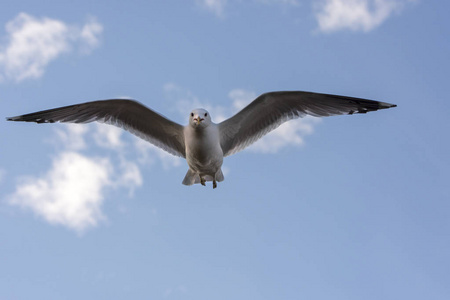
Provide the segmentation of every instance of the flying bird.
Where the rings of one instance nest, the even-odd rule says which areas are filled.
[[[199,183],[203,185],[208,181],[213,181],[213,188],[217,188],[217,182],[223,181],[224,177],[221,169],[223,158],[242,150],[282,124],[289,120],[310,115],[317,117],[348,114],[356,114],[396,107],[394,104],[358,98],[335,95],[298,91],[279,91],[262,94],[235,115],[217,124],[212,122],[210,113],[204,109],[194,109],[189,114],[189,122],[185,127],[170,120],[140,103],[133,100],[115,99],[95,101],[73,105],[7,118],[8,121],[20,121],[42,123],[64,122],[73,123],[87,123],[95,121],[118,126],[172,154],[186,159],[189,168],[182,182],[185,186]]]

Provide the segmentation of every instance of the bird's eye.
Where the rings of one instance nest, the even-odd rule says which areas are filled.
[[[207,113],[205,113],[204,116],[207,117]]]
[[[195,114],[191,113],[191,117],[194,117],[194,115]]]

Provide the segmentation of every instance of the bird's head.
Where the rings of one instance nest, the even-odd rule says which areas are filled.
[[[194,109],[190,114],[189,120],[189,124],[195,128],[204,128],[208,126],[211,122],[210,114],[204,109]]]

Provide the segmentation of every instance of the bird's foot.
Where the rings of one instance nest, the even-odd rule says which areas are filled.
[[[204,178],[202,177],[200,177],[201,185],[206,186],[205,182],[206,182]]]
[[[213,180],[213,189],[217,188],[217,184],[216,180]]]

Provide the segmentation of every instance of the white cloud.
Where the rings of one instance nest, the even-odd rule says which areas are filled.
[[[379,26],[390,16],[395,12],[399,12],[405,4],[413,2],[415,0],[319,0],[314,2],[315,14],[319,27],[320,31],[329,33],[341,30],[347,30],[368,32]]]
[[[25,13],[20,13],[16,18],[6,24],[6,45],[0,45],[0,79],[7,79],[14,80],[18,82],[27,79],[38,78],[43,75],[48,64],[63,54],[69,52],[75,47],[79,47],[82,52],[88,53],[99,45],[99,38],[103,29],[102,25],[93,19],[89,20],[81,29],[76,26],[70,26],[59,20],[49,18],[45,17],[41,18],[36,18]]]
[[[122,158],[120,166],[121,168],[120,173],[120,177],[116,181],[116,185],[125,187],[129,189],[129,196],[132,196],[135,188],[141,186],[143,183],[142,175],[138,166],[135,162],[127,160]]]
[[[282,124],[276,129],[272,132],[268,134],[254,144],[249,147],[250,151],[265,153],[275,153],[284,148],[290,146],[300,146],[304,144],[304,136],[312,134],[314,129],[314,125],[321,121],[319,120],[321,119],[310,116],[305,117],[300,119],[292,120]]]
[[[79,38],[82,43],[80,43],[81,48],[84,53],[89,53],[100,45],[100,35],[102,34],[103,30],[103,26],[94,19],[96,18],[92,18],[84,25],[79,33]]]
[[[124,130],[115,126],[107,125],[109,124],[96,123],[95,126],[94,138],[96,142],[99,146],[111,149],[116,149],[116,150],[120,149],[123,145],[121,138],[121,136]]]
[[[63,225],[80,233],[89,227],[96,226],[100,220],[105,218],[101,211],[101,206],[104,199],[103,192],[104,188],[111,184],[111,165],[108,159],[102,158],[90,158],[72,151],[67,151],[59,154],[53,161],[51,169],[45,174],[41,176],[24,180],[16,187],[16,192],[11,197],[9,201],[12,205],[17,205],[35,212],[38,216],[42,217],[51,224]]]
[[[90,127],[83,124],[65,124],[64,128],[55,128],[55,132],[57,136],[57,139],[51,139],[52,143],[56,146],[61,146],[66,149],[75,150],[81,150],[86,148],[87,146],[84,138]]]
[[[134,189],[142,185],[143,181],[138,164],[134,161],[126,158],[124,150],[128,148],[128,144],[120,138],[121,134],[117,132],[115,127],[102,124],[96,126],[92,124],[65,124],[54,130],[57,138],[54,143],[59,150],[53,159],[52,164],[47,172],[38,176],[29,176],[19,182],[14,193],[9,198],[9,203],[30,210],[51,224],[62,225],[79,233],[83,232],[88,228],[97,226],[100,221],[106,219],[102,212],[102,205],[107,191],[122,189],[128,189],[129,195],[133,195]],[[92,150],[95,145],[112,150],[113,156],[91,155],[82,154],[87,150]],[[94,141],[90,144],[86,141]]]
[[[257,98],[258,95],[254,92],[243,89],[234,89],[229,92],[228,97],[232,100],[233,110],[233,114],[236,113],[242,109],[252,101]]]

